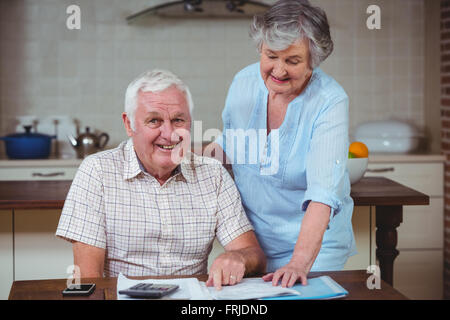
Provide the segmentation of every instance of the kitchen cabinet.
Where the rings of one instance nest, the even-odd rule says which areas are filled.
[[[55,233],[61,210],[57,209],[28,210],[0,210],[0,299],[7,299],[11,285],[14,280],[44,279],[57,278],[68,278],[66,271],[68,266],[73,264],[73,258],[71,244],[55,237]],[[0,180],[25,180],[29,181],[52,180],[72,180],[82,160],[76,159],[59,160],[55,159],[44,160],[0,160]]]
[[[39,180],[72,180],[74,177],[79,165],[81,164],[82,159],[40,159],[38,160],[0,160],[0,180],[12,180],[17,181],[26,180],[30,181]]]
[[[7,299],[13,280],[19,280],[64,278],[68,278],[67,269],[73,262],[72,248],[69,242],[56,238],[55,233],[61,210],[59,209],[53,209],[33,210],[28,209],[24,210],[0,210],[0,299]]]
[[[442,299],[443,291],[443,240],[444,202],[444,163],[445,157],[440,155],[370,155],[368,170],[364,176],[383,176],[396,181],[406,186],[424,193],[430,196],[430,206],[404,206],[403,221],[398,228],[398,246],[399,254],[395,261],[394,275],[395,279],[394,287],[409,298],[414,299]]]
[[[13,244],[13,223],[12,212],[9,210],[0,210],[0,277],[0,299],[7,299],[9,294],[10,289],[14,279]]]
[[[73,264],[72,244],[56,237],[55,233],[59,220],[61,209],[45,210],[27,210],[14,210],[14,252],[15,280],[19,280],[61,278],[68,278],[69,274],[66,273],[68,267]]]

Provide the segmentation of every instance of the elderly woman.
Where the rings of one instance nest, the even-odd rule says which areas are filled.
[[[229,90],[222,116],[224,129],[222,134],[210,148],[215,148],[217,158],[224,154],[231,163],[236,182],[247,214],[254,227],[258,239],[267,257],[267,272],[263,279],[277,285],[292,286],[297,280],[306,285],[308,272],[313,271],[338,270],[343,268],[349,256],[355,254],[355,244],[351,221],[353,208],[353,202],[350,196],[350,185],[346,164],[348,153],[348,97],[342,87],[318,67],[332,52],[333,47],[326,15],[320,8],[310,6],[307,1],[281,0],[276,3],[262,16],[256,16],[250,31],[260,53],[260,61],[241,70],[234,78]]]

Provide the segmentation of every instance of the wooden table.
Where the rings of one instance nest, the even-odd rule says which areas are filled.
[[[352,186],[351,195],[354,201],[355,206],[374,206],[376,210],[376,253],[380,266],[381,278],[392,286],[393,282],[393,271],[394,261],[399,253],[397,249],[397,228],[402,221],[403,215],[402,206],[407,205],[429,205],[429,197],[424,194],[383,177],[367,177]],[[61,209],[72,181],[0,181],[0,209]]]
[[[66,286],[66,279],[41,280],[19,281],[14,281],[9,296],[9,300],[72,300],[76,299],[89,300],[113,300],[117,299],[116,289],[117,278],[94,278],[90,279],[82,279],[81,283],[96,283],[96,290],[90,297],[63,297],[61,292]],[[406,300],[407,298],[396,290],[386,282],[381,280],[381,289],[368,289],[367,284],[367,280],[370,275],[364,270],[354,270],[352,271],[324,272],[313,272],[309,274],[309,278],[323,275],[327,275],[331,277],[349,292],[348,296],[343,299],[349,300]],[[155,278],[162,279],[175,277],[133,277],[137,279],[144,279]],[[206,281],[207,275],[194,276],[201,281]]]
[[[429,205],[429,196],[412,189],[386,178],[378,177],[371,177],[369,178],[364,178],[352,186],[351,195],[354,201],[354,206],[375,206],[376,214],[376,255],[379,261],[381,276],[382,279],[393,286],[393,273],[394,261],[400,252],[396,249],[397,243],[397,228],[403,220],[403,205]]]

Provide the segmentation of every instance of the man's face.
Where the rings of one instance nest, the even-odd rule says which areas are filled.
[[[174,159],[180,158],[183,136],[186,138],[186,134],[189,134],[191,123],[191,119],[185,94],[173,85],[165,90],[156,93],[138,91],[137,106],[135,114],[135,132],[130,128],[126,113],[122,116],[127,130],[127,134],[132,137],[135,150],[140,160],[148,172],[156,177],[160,177],[166,174],[170,174],[174,170],[178,164]]]

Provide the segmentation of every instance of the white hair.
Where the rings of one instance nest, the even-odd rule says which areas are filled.
[[[176,76],[169,71],[165,70],[155,69],[142,73],[128,85],[125,96],[125,111],[129,119],[132,130],[135,131],[135,114],[137,106],[137,99],[139,91],[146,92],[160,92],[174,85],[182,92],[185,93],[186,99],[188,105],[191,118],[193,117],[193,107],[194,107],[191,94],[188,87]]]

